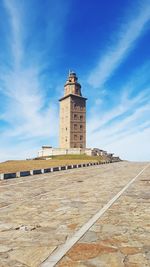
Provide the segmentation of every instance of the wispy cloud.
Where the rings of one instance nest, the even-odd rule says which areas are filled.
[[[147,121],[149,112],[150,112],[150,102],[141,107],[134,110],[131,115],[128,115],[126,116],[122,119],[121,120],[119,119],[111,124],[109,123],[105,126],[94,132],[90,134],[90,138],[93,140],[97,140],[97,143],[101,140],[105,146],[112,143],[117,140],[118,140],[123,137],[131,134],[134,132],[138,132],[138,130],[150,126],[150,122]],[[144,124],[143,122],[144,120]]]
[[[88,131],[88,143],[90,147],[99,147],[108,151],[114,152],[114,153],[119,155],[123,159],[134,160],[132,159],[141,160],[143,159],[148,160],[150,159],[150,155],[149,151],[150,151],[149,141],[150,124],[149,120],[150,106],[150,101],[145,105],[143,105],[132,110],[129,109],[132,115],[127,114],[126,116],[121,119],[119,119],[112,123],[112,124],[107,121],[108,123],[100,128],[96,131]],[[101,119],[97,117],[97,121]],[[141,155],[140,151],[141,149]],[[95,119],[96,121],[96,116]]]
[[[2,148],[4,143],[7,143],[10,138],[11,140],[11,144],[10,151],[14,141],[15,147],[14,148],[18,147],[18,157],[20,154],[20,143],[30,151],[31,141],[32,139],[33,151],[35,146],[40,142],[40,138],[44,140],[48,140],[50,144],[50,138],[56,138],[58,134],[58,111],[57,102],[53,103],[53,97],[47,97],[46,90],[43,90],[43,86],[41,78],[41,74],[46,66],[50,64],[50,60],[53,60],[53,56],[54,48],[52,47],[53,43],[49,44],[49,48],[45,43],[45,50],[49,50],[49,57],[51,54],[51,58],[48,58],[44,51],[38,50],[36,60],[35,57],[32,58],[31,54],[26,54],[26,49],[25,45],[27,36],[26,21],[27,14],[24,13],[28,11],[24,8],[25,2],[4,0],[3,2],[7,15],[7,19],[9,19],[9,47],[11,52],[10,65],[5,68],[5,72],[1,74],[1,96],[4,95],[6,101],[5,110],[1,116],[1,120],[5,122],[10,126],[6,129],[1,131],[1,137],[3,140],[3,144],[1,142],[1,157],[4,158]],[[45,31],[46,39],[48,32],[48,28],[57,24],[54,14],[48,19]],[[53,31],[49,39],[53,39]],[[62,23],[58,28],[62,30]],[[16,137],[19,144],[15,144]],[[55,38],[56,36],[56,32],[54,32]],[[33,55],[34,53],[34,46],[33,48]],[[28,146],[26,141],[26,140],[28,140]],[[64,17],[66,13],[64,12]]]
[[[109,47],[105,52],[103,51],[104,56],[98,59],[98,62],[94,70],[92,70],[89,76],[88,83],[89,81],[90,85],[96,88],[99,87],[99,88],[103,86],[105,82],[109,79],[114,72],[120,65],[122,62],[127,56],[133,47],[144,32],[145,29],[147,24],[150,19],[150,8],[149,1],[146,0],[142,1],[144,0],[137,2],[137,5],[134,10],[131,18],[129,19],[127,18],[125,22],[124,21],[118,32],[114,32],[113,34],[116,38],[115,42],[109,44]]]
[[[91,108],[90,113],[88,119],[88,126],[90,133],[97,130],[106,125],[113,120],[118,118],[122,115],[129,111],[135,110],[139,107],[144,106],[149,100],[150,86],[149,88],[150,78],[150,62],[146,61],[142,66],[138,67],[132,71],[131,75],[129,76],[127,81],[123,82],[122,86],[116,89],[112,95],[110,89],[105,89],[106,93],[100,104],[97,105],[97,100],[96,98],[95,105],[96,109]],[[110,105],[108,102],[106,110],[103,107],[102,102],[106,103],[109,95],[111,96],[111,101]],[[101,119],[99,120],[97,116],[98,112]],[[127,116],[126,114],[125,117]]]
[[[12,39],[11,46],[12,54],[14,62],[13,66],[15,69],[19,68],[23,55],[22,44],[22,27],[21,18],[23,14],[19,4],[16,8],[16,6],[14,1],[11,2],[7,0],[4,0],[3,2],[8,14],[10,21],[11,28],[11,32],[10,34]]]
[[[139,138],[140,148],[143,144],[143,147],[147,150],[149,150],[149,143],[146,144],[150,127],[149,117],[150,107],[149,93],[150,95],[149,79],[150,75],[149,70],[149,63],[145,62],[145,64],[132,73],[131,77],[128,80],[120,89],[120,92],[119,96],[114,93],[113,98],[116,100],[115,105],[108,106],[104,111],[99,105],[99,109],[92,112],[88,120],[88,127],[87,131],[88,135],[88,145],[94,147],[92,146],[100,147],[105,149],[119,154],[123,158],[130,159],[137,158],[135,150],[131,154],[131,148],[123,146],[125,139],[125,143],[131,138],[133,142],[133,146],[135,149],[135,139],[136,141],[138,136]],[[140,139],[145,135],[145,140]],[[146,159],[146,154],[142,157]],[[142,156],[137,159],[141,160]],[[116,145],[118,141],[120,145]],[[134,141],[134,135],[136,136]],[[147,155],[148,158],[148,152]]]
[[[150,159],[149,139],[150,133],[150,127],[146,127],[148,128],[143,129],[140,131],[133,132],[132,134],[128,135],[126,135],[122,138],[118,139],[110,145],[110,144],[106,146],[105,147],[106,150],[114,152],[122,157],[122,159],[138,161],[149,161]]]
[[[13,61],[12,62],[12,66],[3,77],[4,89],[5,89],[4,93],[10,98],[9,107],[3,117],[4,119],[9,121],[11,124],[15,125],[15,121],[17,121],[17,125],[13,134],[19,135],[18,134],[26,136],[27,133],[33,136],[35,133],[35,136],[42,132],[47,134],[51,132],[55,133],[53,126],[50,132],[50,122],[51,115],[55,116],[53,105],[51,111],[50,107],[41,112],[45,104],[44,99],[44,95],[41,88],[40,83],[40,75],[41,69],[40,65],[35,65],[32,62],[31,66],[26,69],[23,65],[23,62],[25,55],[23,47],[23,27],[24,25],[21,17],[21,13],[22,9],[16,3],[5,0],[4,3],[10,19],[11,34],[9,35],[11,36],[10,40],[12,52]]]
[[[62,78],[57,75],[60,70],[55,71],[59,63],[55,65],[55,63],[62,54],[57,55],[57,48],[62,49],[62,43],[67,34],[64,30],[67,17],[67,13],[70,7],[68,0],[64,3],[60,5],[59,1],[45,1],[42,5],[36,0],[27,1],[11,0],[3,0],[4,15],[6,23],[5,27],[4,36],[7,34],[8,55],[5,50],[5,60],[1,61],[0,68],[0,95],[1,99],[0,130],[0,160],[33,156],[40,146],[46,143],[53,145],[57,145],[58,127],[58,109],[57,100],[62,93],[63,87]],[[129,158],[136,158],[136,152],[132,153],[131,145],[135,149],[137,144],[140,143],[139,149],[143,152],[146,147],[150,127],[148,116],[149,112],[150,76],[150,63],[146,62],[141,66],[133,66],[133,71],[129,73],[126,81],[121,77],[122,82],[116,87],[114,91],[109,88],[107,82],[112,75],[126,58],[146,31],[150,15],[150,10],[149,1],[146,0],[138,1],[132,15],[126,17],[118,31],[112,33],[114,40],[106,44],[103,51],[103,56],[98,58],[95,68],[90,71],[89,79],[83,79],[83,87],[87,88],[87,97],[91,98],[88,103],[87,143],[89,147],[97,146],[103,149],[117,153],[122,157]],[[55,77],[50,73],[53,68]],[[95,94],[94,88],[100,88]],[[125,149],[128,145],[129,142],[131,148]],[[77,51],[73,51],[75,57]],[[80,39],[83,47],[84,42]],[[61,51],[65,54],[66,50]],[[71,38],[70,34],[67,38]],[[93,107],[90,103],[94,103]]]

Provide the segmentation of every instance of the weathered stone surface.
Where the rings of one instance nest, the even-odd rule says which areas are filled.
[[[50,255],[54,249],[58,247],[66,241],[132,179],[137,175],[146,164],[144,163],[135,163],[122,162],[113,164],[72,170],[66,172],[46,174],[28,178],[23,178],[0,182],[0,203],[2,203],[0,210],[0,267],[36,267]],[[149,266],[149,239],[150,217],[148,193],[149,191],[148,182],[142,181],[149,179],[149,170],[147,169],[132,186],[103,216],[83,237],[69,252],[60,262],[57,266],[74,267],[96,266],[109,267],[145,267]],[[78,182],[80,180],[84,181],[82,183]]]
[[[125,255],[133,255],[141,252],[141,248],[137,247],[132,247],[126,246],[128,247],[122,247],[120,250],[120,252],[124,254]]]
[[[87,234],[82,237],[80,241],[83,242],[95,242],[98,238],[95,232],[93,231],[88,231]]]
[[[0,253],[2,253],[10,251],[12,249],[9,247],[4,245],[0,245]]]
[[[78,262],[70,260],[71,259],[67,259],[63,260],[63,258],[59,265],[59,267],[85,267],[89,265],[86,265],[83,263]]]
[[[114,253],[109,253],[108,255],[108,253],[100,255],[97,257],[84,262],[85,266],[94,267],[102,267],[100,266],[105,267],[124,267],[124,265],[122,257],[120,253],[118,252]]]
[[[20,263],[25,264],[28,266],[34,267],[38,267],[48,256],[55,248],[54,246],[50,247],[44,247],[41,246],[37,247],[26,247],[14,250],[13,251],[9,253],[10,261],[13,260],[19,261]]]
[[[92,243],[77,243],[69,253],[68,251],[68,257],[72,259],[73,260],[84,260],[97,257],[98,255],[107,253],[106,254],[114,252],[118,251],[117,250],[117,248],[104,246],[100,244]]]
[[[57,265],[57,267],[65,266],[65,262],[73,261],[74,267],[81,263],[86,266],[91,267],[146,267],[150,266],[150,223],[149,225],[150,217],[150,208],[148,194],[149,190],[148,183],[142,183],[143,180],[149,180],[150,168],[149,166],[138,178],[135,182],[111,207],[103,216],[102,218],[97,221],[81,239],[77,242]],[[112,252],[111,249],[115,249]]]

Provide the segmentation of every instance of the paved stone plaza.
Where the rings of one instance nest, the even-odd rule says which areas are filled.
[[[121,162],[116,163],[66,171],[59,173],[54,173],[39,175],[32,177],[0,181],[0,267],[25,267],[47,266],[53,266],[50,262],[48,257],[69,240],[83,226],[100,210],[125,186],[149,164],[147,163],[136,163]],[[150,266],[150,207],[149,203],[150,195],[149,187],[150,183],[150,165],[139,175],[135,181],[105,213],[83,236],[67,253],[59,262],[56,266],[61,267],[137,267],[143,267]],[[47,258],[47,262],[43,263]]]

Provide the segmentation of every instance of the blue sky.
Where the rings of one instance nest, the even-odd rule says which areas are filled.
[[[63,87],[70,69],[76,72],[82,87],[83,96],[88,97],[87,108],[87,147],[99,147],[129,160],[140,161],[150,160],[150,30],[150,7],[149,0],[116,0],[112,1],[104,0],[85,1],[73,0],[0,0],[0,105],[0,161],[11,159],[17,159],[35,156],[42,145],[47,144],[58,147],[59,99],[63,94]]]

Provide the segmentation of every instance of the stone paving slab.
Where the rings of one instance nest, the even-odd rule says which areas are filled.
[[[60,173],[51,173],[29,178],[23,178],[0,182],[0,267],[35,267],[40,265],[52,252],[69,238],[79,229],[123,187],[135,176],[136,176],[147,163],[135,163],[121,162],[108,165],[103,165],[81,169],[77,169],[68,171],[63,171]],[[65,266],[83,266],[77,261],[76,265],[62,265]],[[82,265],[86,267],[91,265]]]
[[[150,165],[149,168],[145,170],[131,186],[109,210],[105,214],[102,218],[97,221],[89,230],[70,250],[66,255],[56,266],[59,267],[131,267],[150,267]]]

